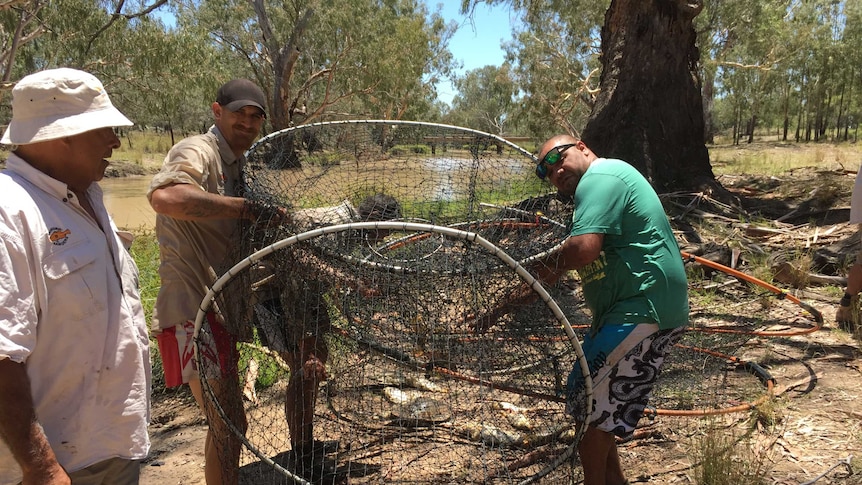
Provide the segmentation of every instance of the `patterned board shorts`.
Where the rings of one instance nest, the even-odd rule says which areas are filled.
[[[197,365],[194,358],[194,321],[187,321],[172,327],[166,328],[156,335],[163,366],[165,378],[165,385],[169,388],[180,386],[199,376]],[[201,333],[201,357],[205,362],[206,378],[218,378],[225,376],[237,375],[238,352],[236,346],[236,341],[227,331],[215,313],[209,312],[205,315],[211,332]]]
[[[587,335],[582,345],[590,370],[593,389],[593,409],[587,420],[590,425],[625,439],[631,436],[645,409],[665,358],[671,348],[678,340],[684,331],[684,327],[662,330],[655,324],[626,324],[622,325],[604,324],[595,336]],[[567,386],[567,401],[566,412],[580,421],[586,414],[586,392],[580,367],[576,365],[569,376]]]

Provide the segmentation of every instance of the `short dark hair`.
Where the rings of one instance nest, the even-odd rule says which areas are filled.
[[[361,221],[383,221],[401,218],[401,207],[399,202],[394,197],[382,193],[378,193],[367,197],[361,202],[357,210],[360,217]]]

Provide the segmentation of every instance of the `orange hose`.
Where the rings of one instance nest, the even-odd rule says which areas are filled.
[[[822,314],[816,309],[780,288],[742,272],[713,261],[680,251],[683,261],[694,262],[723,272],[736,278],[766,289],[782,298],[786,298],[801,307],[814,317],[816,325],[808,329],[790,332],[749,331],[697,328],[691,330],[712,333],[728,333],[747,334],[759,336],[787,336],[811,333],[821,328],[823,321]],[[721,358],[745,367],[756,375],[765,385],[766,393],[755,401],[725,408],[682,410],[648,408],[644,410],[644,415],[682,416],[702,416],[726,414],[747,411],[756,407],[774,395],[775,380],[763,369],[756,365],[733,356],[720,353],[713,350],[676,344],[677,347],[684,348]],[[462,381],[555,402],[566,402],[564,397],[529,391],[506,385],[494,383],[462,374],[447,368],[435,366],[431,363],[424,364],[399,351],[385,348],[360,339],[342,330],[339,333],[381,352],[410,367],[431,371]],[[429,234],[417,234],[399,243],[405,245],[429,237]],[[536,223],[516,223],[511,227],[535,227]]]
[[[821,312],[787,292],[773,285],[737,270],[704,258],[703,258],[681,251],[681,255],[684,261],[697,263],[723,272],[738,279],[748,282],[766,289],[782,298],[786,299],[796,304],[813,316],[816,323],[816,325],[808,329],[789,332],[755,331],[741,331],[725,329],[698,329],[702,331],[714,333],[739,333],[750,334],[760,336],[787,336],[807,334],[818,330],[822,327],[823,319]]]
[[[730,355],[725,354],[712,350],[699,347],[688,346],[681,344],[676,344],[675,347],[692,350],[728,360],[729,361],[748,368],[753,373],[766,385],[767,392],[755,401],[726,408],[717,408],[686,410],[676,410],[668,409],[648,408],[644,410],[644,415],[685,416],[703,416],[727,414],[746,411],[754,408],[761,404],[774,394],[775,379],[759,366]]]

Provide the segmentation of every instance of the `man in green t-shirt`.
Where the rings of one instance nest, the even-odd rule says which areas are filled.
[[[562,196],[572,198],[574,209],[571,230],[560,251],[546,258],[537,269],[538,276],[545,284],[553,284],[569,270],[577,270],[581,280],[585,300],[592,313],[592,327],[583,344],[591,372],[594,407],[587,419],[588,427],[579,448],[586,485],[618,485],[627,483],[620,463],[615,437],[629,438],[642,415],[667,352],[678,339],[688,322],[687,281],[678,246],[658,196],[645,178],[628,163],[618,160],[600,158],[581,141],[567,135],[558,135],[541,145],[536,173],[541,178],[548,178]],[[584,416],[585,397],[581,372],[577,367],[570,375],[567,387],[568,411],[576,417]]]

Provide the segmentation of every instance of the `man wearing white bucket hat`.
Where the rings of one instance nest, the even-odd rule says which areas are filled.
[[[113,106],[100,81],[89,73],[62,68],[42,71],[22,78],[12,91],[12,118],[0,142],[14,148],[0,177],[0,310],[0,484],[136,484],[139,480],[140,460],[147,456],[150,444],[147,432],[151,378],[148,333],[139,294],[137,269],[106,209],[97,183],[103,176],[113,150],[121,145],[112,128],[133,124]]]

